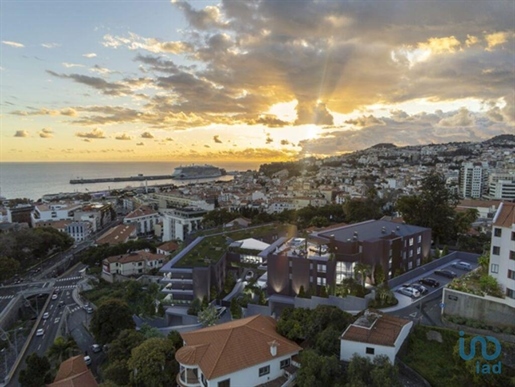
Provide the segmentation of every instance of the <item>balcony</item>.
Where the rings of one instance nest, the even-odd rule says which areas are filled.
[[[176,380],[179,386],[186,387],[201,387],[201,385],[200,381],[198,377],[198,372],[197,368],[192,369],[190,368],[185,368],[177,375]]]

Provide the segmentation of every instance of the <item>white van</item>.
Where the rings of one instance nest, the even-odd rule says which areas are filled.
[[[417,290],[411,287],[401,287],[399,291],[403,294],[410,297],[415,298],[421,297],[420,296],[420,292]]]
[[[471,266],[470,264],[466,262],[460,261],[461,262],[456,262],[452,264],[452,267],[455,268],[463,270],[467,270],[467,271],[471,270]]]

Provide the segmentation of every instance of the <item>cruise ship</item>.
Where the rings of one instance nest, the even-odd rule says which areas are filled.
[[[214,178],[222,176],[226,174],[226,170],[210,165],[191,165],[187,166],[182,166],[175,168],[171,178],[178,180],[200,179],[209,178]]]

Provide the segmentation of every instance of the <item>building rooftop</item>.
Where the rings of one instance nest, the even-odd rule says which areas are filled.
[[[345,241],[354,239],[359,241],[389,237],[392,235],[399,236],[407,236],[419,232],[429,230],[426,228],[405,224],[400,224],[395,222],[382,220],[371,220],[363,222],[319,232],[318,236],[329,238],[332,236],[339,241]]]
[[[62,362],[53,383],[46,385],[49,387],[95,387],[99,385],[85,363],[83,355],[79,355],[70,358]]]
[[[132,252],[127,254],[112,256],[104,260],[110,263],[127,263],[134,262],[149,261],[162,259],[160,260],[166,260],[167,256],[160,254],[154,254],[148,251],[140,251]]]
[[[112,245],[121,243],[125,243],[130,236],[136,232],[136,226],[133,224],[126,225],[119,225],[110,229],[105,233],[97,239],[96,243],[99,245],[104,244],[108,244]]]
[[[494,226],[511,228],[514,223],[515,225],[515,203],[503,202],[500,206],[494,218],[493,223]]]
[[[374,344],[393,347],[403,327],[407,324],[411,323],[411,321],[377,312],[366,310],[364,315],[358,318],[354,323],[349,326],[341,336],[341,340],[345,340],[357,342]]]
[[[183,365],[198,365],[207,379],[212,379],[272,360],[274,357],[271,352],[271,346],[275,346],[277,350],[276,357],[281,357],[298,353],[301,349],[297,344],[276,333],[276,321],[271,317],[260,315],[254,316],[186,333],[180,333],[186,345],[176,352],[176,360]]]
[[[146,206],[142,206],[129,213],[125,218],[126,219],[132,219],[144,216],[153,215],[158,213],[155,210],[150,207]]]

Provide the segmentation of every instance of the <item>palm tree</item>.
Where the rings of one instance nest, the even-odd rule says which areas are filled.
[[[53,361],[57,361],[60,365],[62,361],[67,359],[76,353],[80,352],[74,340],[70,337],[67,338],[63,337],[57,337],[54,342],[49,348],[47,352],[47,356]]]
[[[371,267],[369,265],[359,262],[354,266],[355,277],[359,276],[357,275],[359,274],[361,278],[362,286],[365,287],[365,283],[367,275],[369,275],[371,271]]]

